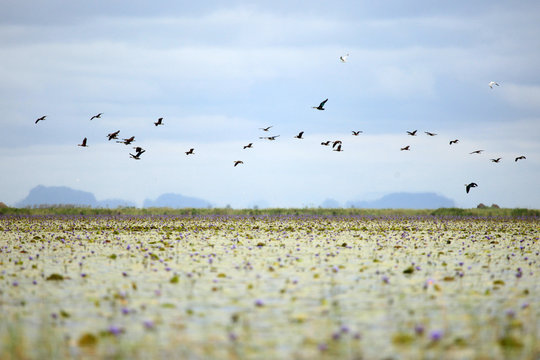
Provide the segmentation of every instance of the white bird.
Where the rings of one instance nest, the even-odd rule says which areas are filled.
[[[347,60],[349,56],[349,54],[345,54],[347,55],[340,56],[340,61],[343,63],[347,62]]]
[[[498,83],[494,81],[490,81],[488,85],[489,85],[489,87],[493,89],[493,86],[499,86],[499,85]]]

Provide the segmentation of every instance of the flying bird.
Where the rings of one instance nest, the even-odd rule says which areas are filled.
[[[120,131],[119,129],[118,131],[111,133],[107,135],[109,141],[113,139],[118,139],[118,135]]]
[[[158,118],[157,122],[154,122],[154,124],[156,127],[160,125],[164,125],[162,121],[163,121],[163,118],[161,117],[159,118]]]
[[[466,188],[466,193],[469,193],[470,189],[474,187],[475,187],[479,186],[475,183],[473,182],[469,184],[465,184]]]
[[[146,149],[145,151],[142,147],[138,146],[137,147],[133,147],[133,150],[134,148],[138,156],[139,155],[140,155],[146,151]]]
[[[281,135],[277,135],[273,136],[265,137],[260,137],[260,139],[266,139],[271,141],[276,140],[276,138],[280,136]]]
[[[341,56],[340,57],[340,61],[343,63],[347,62],[349,55],[350,54],[346,54]]]
[[[258,128],[264,131],[270,131],[268,130],[274,126],[269,126],[265,128]]]
[[[235,161],[234,162],[234,167],[235,167],[240,164],[243,164],[243,161],[239,160]]]
[[[363,131],[354,131],[353,129],[352,134],[353,136],[357,136],[361,133],[363,133]]]
[[[342,143],[342,141],[340,140],[335,140],[337,141],[333,141],[333,146],[332,144],[333,149],[336,145],[341,145]]]
[[[435,136],[438,134],[430,132],[426,131],[424,132],[429,136]]]
[[[85,137],[82,141],[82,143],[80,144],[78,144],[78,146],[85,147],[87,147],[87,138]]]
[[[400,151],[409,151],[410,149],[410,145],[408,145],[402,148],[400,148]]]
[[[527,158],[524,156],[520,156],[515,158],[515,162],[519,161],[517,160],[522,160]]]
[[[145,152],[146,151],[142,151],[142,152],[139,153],[139,152],[134,155],[134,154],[129,153],[129,154],[131,157],[132,158],[136,160],[140,160],[140,158],[141,154]]]
[[[47,116],[45,115],[43,116],[42,116],[39,118],[35,120],[35,124],[36,124],[40,121],[41,121],[45,120]]]
[[[343,146],[340,144],[339,144],[336,149],[333,149],[333,151],[341,152],[343,151],[341,147]]]
[[[326,142],[321,142],[321,145],[325,146],[329,146],[329,145],[331,141],[324,141]]]
[[[121,141],[117,141],[117,143],[122,143],[126,145],[130,145],[135,139],[135,136],[132,136],[132,137],[125,139],[124,139]]]
[[[460,141],[457,139],[453,140],[452,139],[449,143],[450,145],[455,144],[456,144]]]
[[[412,136],[416,136],[416,134],[417,130],[413,130],[415,131],[407,131],[407,134]]]
[[[294,138],[303,139],[303,137],[302,137],[304,133],[304,131],[301,131],[298,135],[294,136]]]
[[[104,113],[99,113],[95,115],[90,118],[90,120],[92,120],[96,118],[101,118],[101,115]]]
[[[319,110],[325,110],[324,107],[325,103],[329,100],[327,99],[326,99],[320,103],[319,106],[313,106],[312,108]]]
[[[250,148],[252,148],[253,143],[249,143],[248,145],[243,146],[243,149]]]
[[[499,163],[502,158],[498,157],[500,158],[492,159],[490,159],[491,161],[495,163]]]
[[[499,86],[499,85],[498,83],[494,81],[490,81],[489,84],[488,84],[491,89],[493,89],[493,86]]]
[[[474,151],[473,151],[469,154],[479,154],[483,152],[485,150],[476,150]]]
[[[190,148],[190,150],[184,153],[187,155],[195,154],[194,153],[194,148]]]

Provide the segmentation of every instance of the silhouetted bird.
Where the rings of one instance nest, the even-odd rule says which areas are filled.
[[[500,158],[492,159],[490,159],[491,161],[495,163],[499,163],[499,161],[503,158],[498,157]]]
[[[154,124],[155,126],[164,125],[162,121],[163,121],[163,118],[161,117],[159,118],[158,118],[157,122],[154,122]]]
[[[270,131],[268,130],[274,126],[269,126],[265,128],[258,128],[264,131]]]
[[[235,167],[240,164],[243,164],[243,161],[239,160],[235,161],[234,162],[234,167]]]
[[[340,152],[344,150],[342,150],[342,146],[340,143],[335,150],[334,148],[333,151],[335,151]]]
[[[488,85],[489,85],[489,87],[493,89],[493,86],[499,86],[499,85],[498,83],[494,81],[490,81]]]
[[[143,151],[139,153],[134,154],[136,155],[129,153],[129,154],[131,157],[132,158],[136,160],[140,160],[140,157],[143,152],[144,154],[144,151]]]
[[[410,132],[412,131],[407,131],[407,134],[412,136],[416,136],[416,134],[417,130],[413,130],[415,131]]]
[[[410,146],[408,145],[402,148],[399,149],[402,151],[409,151],[410,150]]]
[[[343,63],[347,62],[347,60],[349,56],[349,54],[344,55],[340,56],[340,61]]]
[[[113,139],[118,139],[118,135],[120,131],[119,129],[118,131],[111,133],[107,135],[109,141]]]
[[[352,135],[355,136],[357,136],[361,133],[363,133],[363,131],[352,131]]]
[[[135,148],[136,153],[138,156],[145,152],[146,150],[145,151],[142,147],[138,146],[137,147],[133,147],[134,150]]]
[[[99,113],[95,115],[90,118],[90,120],[92,120],[96,118],[101,118],[101,115],[104,113]]]
[[[469,154],[479,154],[483,152],[485,150],[476,150],[474,151],[473,151]]]
[[[425,131],[426,134],[430,136],[436,136],[437,134],[436,133],[432,133],[427,131]]]
[[[321,145],[325,146],[329,146],[329,145],[331,141],[324,141],[326,142],[321,142]]]
[[[527,158],[524,156],[520,156],[515,158],[515,162],[519,161],[517,160],[522,160]]]
[[[453,140],[452,139],[449,143],[450,145],[455,144],[456,144],[460,141],[457,139]]]
[[[47,116],[45,115],[35,120],[35,124],[36,124],[40,121],[41,121],[45,120]]]
[[[466,188],[466,192],[469,193],[470,189],[474,187],[475,187],[479,186],[475,183],[473,182],[469,184],[465,184]]]
[[[194,154],[194,148],[191,148],[189,151],[185,152],[187,156],[188,155]]]
[[[301,131],[299,134],[294,137],[294,138],[303,139],[302,134],[303,136],[304,131]]]
[[[117,143],[122,143],[126,145],[130,145],[135,139],[135,136],[132,136],[132,137],[125,139],[124,139],[121,141],[117,141]]]
[[[325,110],[324,107],[325,103],[329,100],[327,99],[326,99],[320,103],[319,106],[313,106],[312,108],[319,110]]]
[[[260,137],[260,139],[263,139],[272,140],[270,141],[277,140],[275,139],[281,135],[276,135],[274,136],[264,137]]]
[[[87,147],[87,138],[85,137],[80,145],[79,143],[78,146],[85,147]]]
[[[342,141],[340,140],[335,140],[337,141],[333,141],[333,145],[332,146],[333,148],[337,146],[335,145],[341,145],[342,143]]]
[[[249,143],[248,145],[243,146],[243,149],[250,148],[252,148],[253,143]]]

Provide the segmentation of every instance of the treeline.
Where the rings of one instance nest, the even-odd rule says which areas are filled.
[[[379,217],[392,216],[402,216],[409,217],[420,216],[455,217],[510,217],[517,218],[522,217],[535,218],[540,217],[540,210],[520,208],[473,208],[469,209],[457,208],[421,209],[374,209],[340,208],[335,209],[319,208],[277,208],[255,209],[209,208],[150,208],[120,207],[112,209],[108,208],[77,207],[69,205],[58,205],[58,206],[15,208],[8,207],[0,208],[0,215],[34,215],[38,216],[53,215],[70,215],[89,216],[110,215],[145,216],[263,216],[371,216]]]

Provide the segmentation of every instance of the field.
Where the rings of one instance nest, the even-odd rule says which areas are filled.
[[[446,216],[398,214],[368,215],[355,212],[230,213],[207,212],[176,215],[98,213],[92,216],[76,210],[71,215],[12,213],[0,215],[0,359],[52,359],[73,358],[144,359],[155,358],[210,359],[540,359],[540,221],[538,217],[484,216]]]

